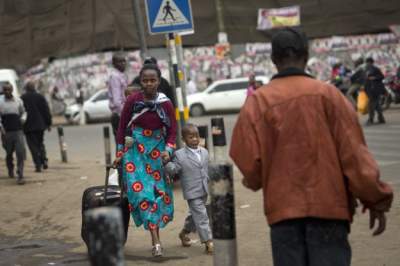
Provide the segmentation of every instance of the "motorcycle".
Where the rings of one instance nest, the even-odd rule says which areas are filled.
[[[383,81],[383,82],[385,86],[385,92],[382,96],[380,100],[380,103],[383,109],[388,109],[392,103],[396,104],[400,103],[400,79],[395,76],[387,76]]]

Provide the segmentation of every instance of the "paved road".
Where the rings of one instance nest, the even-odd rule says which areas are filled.
[[[46,135],[46,143],[50,157],[50,168],[46,173],[34,174],[30,157],[27,163],[27,184],[22,187],[5,177],[4,164],[4,151],[0,149],[0,233],[0,265],[87,265],[85,251],[79,236],[81,214],[80,213],[80,199],[84,188],[103,182],[104,145],[102,137],[104,124],[65,127],[65,134],[68,147],[69,164],[61,164],[56,129]],[[262,212],[261,193],[251,193],[240,184],[240,174],[236,171],[235,192],[237,234],[240,265],[272,265],[267,226]],[[368,229],[368,217],[358,214],[352,228],[351,241],[353,249],[353,265],[387,265],[398,265],[400,245],[400,202],[395,198],[395,204],[388,218],[389,222],[387,231],[383,237],[372,238]],[[383,178],[394,185],[396,193],[400,192],[400,109],[387,112],[388,125],[363,127],[369,147],[380,165]],[[212,265],[212,258],[204,255],[202,249],[198,243],[192,248],[184,249],[179,246],[177,235],[186,212],[186,204],[182,199],[180,189],[175,189],[175,203],[176,209],[175,220],[162,234],[167,253],[162,265]],[[149,248],[149,236],[141,229],[130,227],[130,237],[125,250],[127,265],[157,265],[161,263],[152,261]],[[238,114],[229,114],[224,116],[228,142],[230,141],[232,129]],[[195,124],[210,124],[210,116],[192,119]],[[9,235],[6,239],[1,235]]]
[[[386,113],[389,123],[385,125],[376,125],[368,127],[364,127],[364,132],[369,146],[380,166],[394,165],[400,162],[400,120],[400,109],[396,109]],[[73,161],[84,160],[104,162],[104,153],[103,130],[103,126],[110,126],[106,123],[101,124],[95,124],[83,126],[68,126],[64,127],[65,137],[68,149],[68,157]],[[60,160],[60,156],[58,140],[56,129],[46,134],[46,145],[51,159]],[[237,118],[237,114],[226,114],[219,116],[224,118],[228,143],[230,142],[232,131]],[[216,116],[205,116],[198,118],[191,118],[190,122],[200,125],[207,125],[211,128],[211,118]],[[4,151],[0,150],[0,158],[4,156]],[[393,117],[394,122],[390,122]],[[111,147],[114,148],[113,142]],[[211,141],[211,133],[209,135]],[[366,119],[363,116],[362,120]]]

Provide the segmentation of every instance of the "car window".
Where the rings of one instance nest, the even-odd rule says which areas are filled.
[[[103,92],[96,96],[93,100],[94,101],[98,101],[107,100],[108,98],[108,94],[106,90],[105,92]]]
[[[221,92],[228,91],[232,89],[231,86],[231,84],[222,84],[218,85],[212,89],[211,93],[212,92],[213,93],[217,92]]]
[[[213,93],[218,92],[223,92],[237,90],[242,90],[247,88],[248,84],[247,80],[242,82],[235,82],[223,84],[218,85],[211,91],[209,92]]]
[[[239,90],[246,89],[248,87],[248,83],[246,80],[245,82],[241,82],[233,83],[231,85],[231,90]]]

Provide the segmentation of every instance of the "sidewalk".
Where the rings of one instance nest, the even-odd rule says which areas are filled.
[[[85,247],[80,237],[81,219],[81,199],[84,189],[91,186],[104,184],[104,178],[102,124],[65,128],[69,151],[69,163],[61,164],[57,137],[54,129],[47,134],[48,152],[50,156],[50,168],[42,173],[34,173],[33,161],[28,157],[25,174],[27,182],[25,186],[18,186],[15,181],[6,177],[4,154],[1,149],[0,154],[0,265],[20,265],[24,266],[47,265],[54,263],[58,265],[88,265]],[[355,218],[350,236],[353,252],[353,266],[398,266],[400,259],[400,202],[397,196],[400,191],[400,158],[393,162],[389,158],[390,163],[381,167],[381,174],[386,181],[390,181],[395,190],[395,197],[392,209],[388,216],[387,231],[380,237],[371,237],[372,232],[368,228],[369,216],[358,213]],[[255,193],[241,186],[241,176],[235,168],[235,193],[236,219],[239,265],[272,265],[272,261],[268,227],[263,212],[261,191]],[[212,257],[204,254],[204,248],[200,245],[197,235],[192,236],[198,241],[191,248],[181,248],[178,235],[187,212],[187,203],[183,200],[179,185],[174,189],[175,205],[175,218],[161,233],[162,242],[165,249],[165,256],[162,260],[162,265],[212,265]],[[141,228],[137,228],[131,224],[125,252],[126,265],[160,265],[151,257],[150,235]],[[392,129],[400,127],[400,109],[387,111],[389,125],[364,128],[365,132],[389,132],[387,145],[398,146],[400,136]],[[226,128],[231,128],[236,117],[226,118]],[[61,116],[54,119],[55,124],[64,120]],[[207,117],[195,123],[204,122]],[[393,149],[387,153],[394,153]],[[366,119],[365,115],[361,120]]]
[[[103,184],[104,180],[103,164],[84,161],[65,164],[53,162],[50,166],[49,170],[43,173],[33,173],[33,167],[28,163],[26,174],[27,178],[27,184],[23,186],[17,186],[14,181],[5,176],[3,170],[0,176],[0,214],[0,265],[45,265],[50,262],[73,265],[89,265],[86,261],[86,249],[80,238],[81,214],[81,198],[83,190],[90,186]],[[240,183],[239,173],[235,171],[235,184],[236,218],[239,261],[239,265],[272,265],[269,232],[264,216],[260,192],[254,193],[244,188]],[[368,215],[357,215],[353,224],[351,236],[353,251],[353,265],[398,265],[400,245],[400,205],[397,199],[388,218],[388,227],[383,236],[373,238],[368,228]],[[166,229],[161,231],[161,237],[165,251],[165,256],[162,260],[163,265],[212,265],[212,257],[205,255],[196,235],[197,242],[190,248],[182,248],[177,237],[187,211],[186,203],[182,198],[181,192],[178,187],[175,191],[175,219]],[[150,265],[159,263],[154,261],[151,255],[149,234],[141,228],[137,228],[131,225],[129,229],[129,237],[125,250],[127,265]],[[396,195],[400,190],[400,183],[394,184]],[[26,248],[12,249],[17,242]],[[5,169],[4,160],[0,159],[0,169]],[[10,239],[5,241],[5,235]],[[41,247],[35,249],[35,245]]]

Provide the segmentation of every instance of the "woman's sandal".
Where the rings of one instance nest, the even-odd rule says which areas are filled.
[[[153,247],[152,251],[152,255],[155,257],[159,257],[163,256],[163,253],[161,244],[155,244]]]

